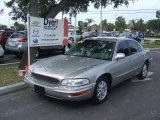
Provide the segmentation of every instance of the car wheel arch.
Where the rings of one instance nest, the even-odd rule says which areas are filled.
[[[100,77],[105,76],[109,82],[109,88],[111,88],[112,84],[112,75],[109,73],[105,73],[101,75],[97,78],[97,81]]]

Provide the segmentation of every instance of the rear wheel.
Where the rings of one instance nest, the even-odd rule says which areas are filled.
[[[148,66],[146,62],[145,62],[142,69],[141,73],[137,75],[138,80],[139,79],[143,79],[146,78],[146,77],[148,73]]]
[[[95,104],[99,104],[103,103],[106,99],[108,95],[109,85],[109,80],[105,77],[107,76],[101,76],[97,81],[94,92],[92,99],[92,100]]]

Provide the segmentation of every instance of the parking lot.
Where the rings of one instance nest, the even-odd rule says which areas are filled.
[[[153,60],[150,70],[149,75],[145,80],[141,81],[136,79],[132,79],[124,82],[115,87],[111,90],[107,101],[100,105],[93,105],[90,101],[72,102],[57,100],[51,98],[40,96],[33,92],[29,88],[25,89],[15,92],[1,96],[0,97],[0,120],[58,120],[99,120],[156,120],[160,120],[160,97],[159,93],[160,89],[160,80],[159,76],[160,72],[159,70],[160,66],[160,50],[152,50],[152,54]]]

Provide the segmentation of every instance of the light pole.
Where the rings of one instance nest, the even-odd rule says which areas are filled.
[[[116,21],[117,15],[115,15],[115,32],[116,30]]]
[[[101,0],[101,4],[100,15],[100,35],[102,32],[102,2]]]

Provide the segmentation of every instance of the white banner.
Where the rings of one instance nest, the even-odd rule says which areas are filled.
[[[64,20],[53,19],[47,18],[41,18],[29,16],[29,39],[30,47],[41,46],[46,46],[61,45],[63,44],[64,36]]]

